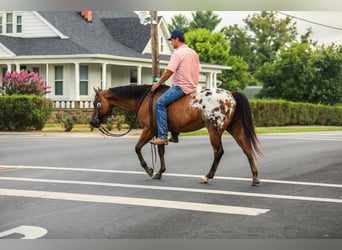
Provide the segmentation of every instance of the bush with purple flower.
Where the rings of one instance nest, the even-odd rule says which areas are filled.
[[[46,86],[42,76],[35,72],[30,72],[23,70],[19,72],[7,72],[2,80],[4,84],[2,92],[5,95],[12,95],[16,94],[23,95],[31,95],[44,96],[45,94],[50,92],[50,86]]]
[[[0,90],[0,130],[5,131],[41,130],[51,115],[53,107],[52,104],[52,100],[45,97],[45,94],[50,92],[49,87],[45,85],[43,78],[34,72],[28,72],[24,70],[20,72],[7,72],[3,79],[4,86]]]

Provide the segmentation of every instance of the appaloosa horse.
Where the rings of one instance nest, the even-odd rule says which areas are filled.
[[[209,179],[213,178],[217,169],[221,158],[224,152],[221,139],[223,132],[228,131],[236,141],[246,155],[248,159],[253,178],[252,179],[252,185],[256,185],[260,183],[258,176],[258,170],[255,163],[257,155],[262,156],[254,126],[250,106],[248,100],[243,94],[222,89],[217,88],[215,89],[204,89],[183,97],[168,106],[168,125],[169,131],[178,132],[188,132],[197,130],[206,127],[208,131],[211,143],[214,153],[214,159],[210,169],[207,175],[201,178],[201,183],[207,183]],[[155,179],[160,179],[166,170],[164,157],[165,149],[165,145],[158,145],[158,152],[160,159],[160,170],[153,176],[153,169],[149,167],[143,157],[141,150],[144,145],[149,142],[151,138],[155,136],[157,132],[156,122],[154,112],[154,104],[156,100],[161,94],[167,90],[168,86],[162,85],[153,93],[150,92],[151,85],[130,85],[111,88],[107,90],[94,89],[96,93],[94,101],[94,110],[90,124],[98,129],[111,113],[114,106],[124,110],[136,113],[138,121],[143,127],[141,135],[135,147],[135,150],[141,165],[149,175]]]

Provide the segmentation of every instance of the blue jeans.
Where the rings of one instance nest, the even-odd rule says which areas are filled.
[[[167,111],[167,106],[181,97],[185,95],[185,94],[179,86],[173,86],[161,95],[156,102],[155,105],[156,118],[158,130],[158,138],[160,138],[166,140],[168,135]]]

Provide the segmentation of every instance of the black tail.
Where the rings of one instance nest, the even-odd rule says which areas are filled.
[[[239,92],[232,92],[234,99],[235,97],[236,103],[236,108],[233,120],[233,125],[238,120],[240,120],[242,124],[244,132],[245,135],[247,140],[246,141],[247,145],[249,146],[253,153],[254,158],[256,158],[256,154],[262,157],[263,155],[260,149],[260,143],[256,134],[250,104],[248,100],[245,95]]]

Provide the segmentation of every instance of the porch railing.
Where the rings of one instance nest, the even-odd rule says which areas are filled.
[[[53,107],[56,109],[76,109],[74,108],[83,109],[89,109],[93,108],[93,100],[53,100]]]

